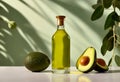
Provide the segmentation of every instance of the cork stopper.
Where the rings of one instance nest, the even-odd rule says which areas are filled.
[[[65,16],[56,16],[57,20],[57,25],[61,26],[64,25],[64,20]]]

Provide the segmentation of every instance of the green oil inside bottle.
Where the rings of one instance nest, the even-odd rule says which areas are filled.
[[[65,32],[64,26],[62,23],[61,26],[59,21],[57,31],[55,33],[52,37],[52,69],[55,70],[60,71],[61,70],[65,71],[69,71],[70,63],[70,38],[66,31]]]

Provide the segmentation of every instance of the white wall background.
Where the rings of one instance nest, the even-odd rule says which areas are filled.
[[[77,59],[87,47],[92,46],[96,48],[97,52],[97,57],[103,57],[107,62],[112,54],[104,57],[101,55],[100,50],[102,39],[105,35],[107,31],[104,31],[103,27],[104,25],[106,14],[101,18],[99,20],[95,21],[94,22],[90,20],[91,15],[93,12],[93,10],[91,6],[92,5],[97,2],[95,1],[97,0],[4,0],[0,2],[3,7],[0,10],[0,14],[1,14],[12,20],[16,21],[17,25],[17,29],[11,30],[6,26],[7,25],[2,23],[0,26],[0,37],[1,41],[0,48],[0,65],[23,65],[23,63],[24,59],[27,54],[28,53],[34,51],[40,51],[44,53],[49,56],[50,60],[51,58],[51,38],[54,33],[56,30],[56,15],[64,15],[66,16],[65,23],[65,28],[71,38],[71,65],[75,65]],[[109,12],[108,10],[106,13]]]

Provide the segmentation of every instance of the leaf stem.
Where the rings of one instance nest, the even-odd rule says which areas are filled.
[[[115,20],[115,25],[113,27],[113,35],[114,41],[113,42],[114,46],[113,47],[112,60],[112,62],[115,56],[115,52],[116,44],[116,34],[117,22]],[[110,65],[111,67],[111,64]]]

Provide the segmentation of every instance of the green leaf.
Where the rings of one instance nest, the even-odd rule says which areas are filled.
[[[106,55],[107,49],[105,44],[102,44],[101,48],[101,52],[104,57],[105,53]]]
[[[114,43],[113,42],[114,40],[113,36],[110,40],[106,40],[103,44],[101,48],[101,52],[103,56],[105,55],[107,51],[111,51],[113,49]]]
[[[114,0],[103,0],[103,4],[105,8],[109,8],[112,4],[112,1]]]
[[[103,43],[106,47],[108,51],[111,51],[113,49],[114,43],[113,30],[111,30],[113,29],[109,30],[108,34],[104,37],[103,42]]]
[[[113,36],[113,30],[112,29],[110,30],[109,31],[103,39],[103,44],[106,40],[111,39],[109,38]]]
[[[115,11],[112,18],[115,20],[113,21],[118,21],[119,23],[119,16]]]
[[[92,5],[92,8],[96,9],[98,6],[102,5],[102,0],[97,0],[97,4]]]
[[[114,7],[117,7],[120,11],[120,0],[115,0],[114,3]]]
[[[112,56],[108,63],[108,66],[110,66],[112,62]]]
[[[111,36],[109,40],[108,38],[108,51],[111,51],[113,49],[114,45],[114,37]]]
[[[91,6],[93,7],[91,8],[95,9],[102,4],[95,4]]]
[[[120,56],[116,55],[115,56],[115,61],[118,66],[120,66]]]
[[[93,21],[98,19],[103,15],[104,9],[103,5],[99,5],[95,10],[92,15],[91,18],[92,22]]]
[[[114,0],[103,0],[103,4],[105,8],[109,8],[112,4],[112,1]]]
[[[114,30],[110,30],[106,36],[104,37],[103,42],[101,48],[101,52],[103,56],[105,55],[107,51],[111,51],[113,48],[114,44],[113,31]]]
[[[119,17],[117,13],[114,11],[113,12],[109,14],[105,22],[104,28],[105,30],[111,27],[113,27],[114,24],[115,26],[115,21],[119,21]]]
[[[105,22],[104,28],[105,30],[111,27],[113,27],[113,25],[115,25],[114,19],[113,18],[113,14],[114,16],[115,12],[110,13],[107,17],[107,18]]]
[[[98,4],[102,4],[102,0],[97,0],[97,4],[100,3]]]

